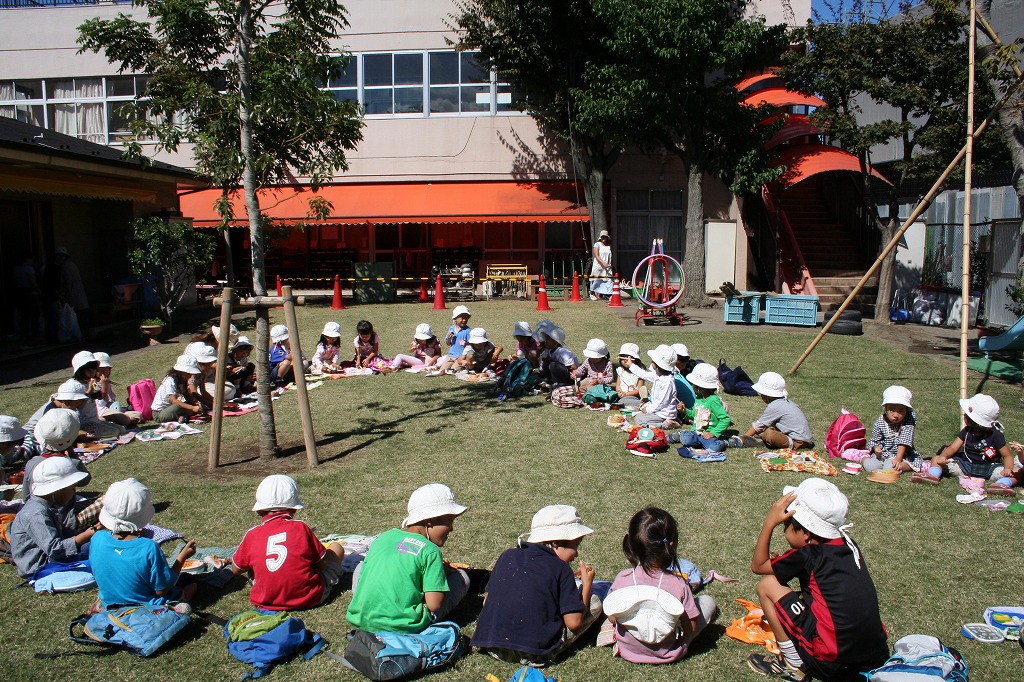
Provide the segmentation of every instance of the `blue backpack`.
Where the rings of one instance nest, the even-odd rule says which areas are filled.
[[[69,630],[70,639],[78,643],[126,649],[137,656],[146,657],[154,655],[190,623],[190,616],[175,612],[169,605],[130,605],[116,607],[88,616],[82,616],[72,621]],[[75,629],[82,626],[82,635],[75,635]]]
[[[524,358],[519,358],[510,363],[494,388],[500,402],[508,398],[515,398],[520,397],[536,386],[539,378],[533,371],[529,361]]]
[[[446,621],[433,624],[420,633],[412,634],[381,632],[373,633],[363,630],[355,630],[349,634],[349,640],[344,656],[344,664],[374,681],[399,680],[450,664],[466,653],[466,641],[456,623]]]
[[[881,667],[861,674],[871,682],[938,682],[946,679],[955,682],[968,682],[968,665],[959,652],[942,644],[938,638],[929,635],[911,634],[903,637],[895,642],[892,655]]]
[[[260,610],[249,610],[232,617],[224,626],[224,634],[229,652],[237,659],[253,666],[254,670],[242,677],[242,680],[259,678],[267,674],[273,665],[301,652],[304,660],[309,660],[325,646],[326,642],[321,635],[307,630],[302,620],[283,612]]]

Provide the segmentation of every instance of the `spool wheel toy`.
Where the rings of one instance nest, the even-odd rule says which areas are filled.
[[[645,324],[663,322],[678,326],[687,321],[687,317],[677,311],[676,305],[685,292],[685,274],[681,265],[676,259],[664,253],[663,239],[653,241],[651,254],[640,261],[633,273],[632,281],[633,295],[640,303],[635,316],[635,323],[637,327],[643,319]],[[679,284],[677,291],[671,284],[672,280],[677,280]]]

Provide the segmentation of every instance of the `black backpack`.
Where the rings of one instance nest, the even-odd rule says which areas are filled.
[[[718,370],[719,378],[725,392],[732,395],[753,396],[759,395],[753,388],[753,381],[745,371],[739,366],[733,369],[728,367],[724,358],[720,360]]]

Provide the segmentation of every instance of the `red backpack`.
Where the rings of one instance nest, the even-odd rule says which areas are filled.
[[[629,450],[635,451],[644,455],[668,450],[668,441],[665,431],[659,428],[649,427],[634,426],[629,433],[627,442],[625,447]]]
[[[866,428],[857,416],[843,408],[839,417],[832,423],[827,432],[825,443],[828,454],[834,458],[841,457],[843,452],[849,449],[866,450]]]

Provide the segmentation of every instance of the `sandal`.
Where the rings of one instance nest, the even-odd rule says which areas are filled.
[[[932,475],[927,472],[915,472],[911,478],[911,483],[925,483],[933,485],[939,485],[941,481],[941,478]]]
[[[998,483],[991,483],[985,486],[985,492],[991,496],[1014,496],[1014,490],[1012,487],[1003,485]]]

